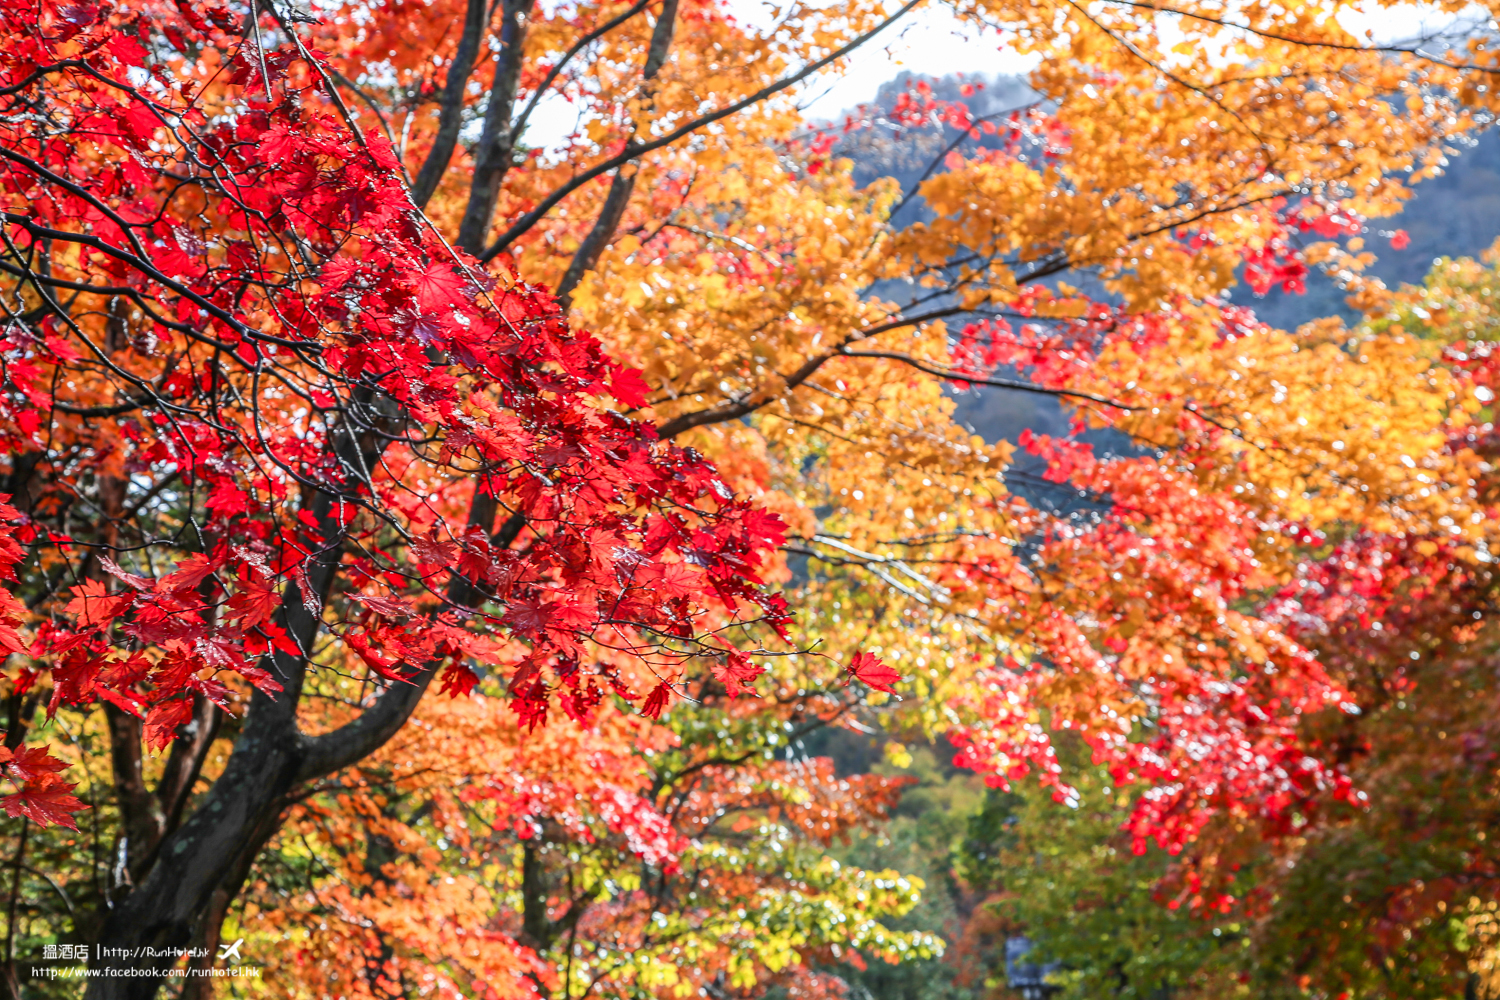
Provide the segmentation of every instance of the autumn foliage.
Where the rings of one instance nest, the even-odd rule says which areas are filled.
[[[1134,850],[1188,851],[1227,825],[1277,846],[1371,801],[1349,744],[1330,734],[1373,703],[1326,627],[1351,615],[1394,622],[1443,588],[1475,587],[1494,545],[1488,340],[1453,348],[1394,324],[1273,330],[1227,297],[1236,282],[1294,292],[1320,267],[1374,318],[1401,301],[1370,277],[1363,235],[1441,163],[1444,140],[1487,121],[1491,56],[1482,39],[1446,55],[1364,43],[1325,9],[1174,7],[1128,4],[985,3],[953,9],[1041,58],[1026,105],[978,114],[919,85],[896,104],[809,127],[792,101],[801,82],[855,54],[916,6],[792,4],[763,32],[709,0],[535,6],[528,0],[294,6],[122,1],[0,5],[4,492],[5,810],[16,822],[6,987],[19,992],[19,941],[96,945],[90,996],[153,996],[172,968],[138,960],[144,949],[199,949],[178,971],[207,971],[221,940],[248,940],[279,995],[620,996],[839,991],[821,964],[938,955],[937,936],[892,925],[918,902],[920,880],[839,863],[829,847],[888,818],[905,783],[804,752],[825,731],[945,734],[996,788],[1034,774],[1063,803],[1080,795],[1054,749],[1061,733],[1135,797],[1123,822]],[[956,421],[954,392],[1021,392],[1066,406],[1072,432],[988,442]],[[859,184],[841,150],[942,137],[918,185]],[[578,128],[541,149],[526,130],[562,102],[578,108]],[[1204,900],[1233,906],[1235,890],[1208,880]],[[213,981],[187,975],[184,996],[207,996]]]
[[[1310,652],[1358,710],[1309,714],[1295,721],[1300,738],[1324,760],[1335,762],[1351,794],[1315,796],[1268,827],[1241,810],[1219,810],[1176,855],[1145,849],[1139,817],[1155,805],[1131,774],[1088,767],[1077,741],[1064,741],[1080,781],[1080,808],[1065,821],[1036,801],[993,800],[969,862],[969,875],[991,898],[975,918],[1021,925],[1069,968],[1068,980],[1083,995],[1106,988],[1181,990],[1185,995],[1421,997],[1491,996],[1500,942],[1494,881],[1496,852],[1486,818],[1494,811],[1495,577],[1489,540],[1476,542],[1451,519],[1423,532],[1350,521],[1338,532],[1301,539],[1304,560],[1296,574],[1263,591],[1264,613]],[[1492,409],[1494,258],[1438,261],[1424,286],[1396,289],[1388,310],[1344,332],[1369,360],[1382,345],[1401,345],[1403,359],[1450,392],[1451,408],[1426,422],[1443,442],[1410,461],[1436,487],[1443,454],[1463,456],[1474,525],[1496,498]]]

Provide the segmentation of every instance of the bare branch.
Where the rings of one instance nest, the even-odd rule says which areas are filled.
[[[655,0],[637,0],[639,1],[614,18],[584,35],[569,48],[542,80],[513,124],[513,134],[521,134],[539,101],[550,89],[568,63],[590,44],[647,8]]]
[[[557,289],[557,298],[564,311],[570,306],[573,292],[583,275],[595,267],[605,247],[615,234],[633,193],[637,171],[626,164],[616,171],[600,214],[575,253]],[[647,110],[654,106],[654,89],[652,85],[667,57],[674,35],[677,18],[678,0],[664,0],[662,10],[654,28],[643,72],[643,102]],[[632,135],[626,148],[636,144],[636,136]]]
[[[477,255],[492,224],[502,182],[511,167],[517,133],[511,120],[523,62],[526,28],[525,13],[530,10],[533,0],[502,0],[500,48],[495,60],[495,73],[480,140],[474,151],[474,166],[469,198],[455,244],[469,252]],[[492,255],[481,258],[487,261]]]

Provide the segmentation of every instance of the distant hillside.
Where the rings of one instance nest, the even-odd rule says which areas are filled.
[[[838,144],[837,154],[853,160],[855,182],[862,186],[887,176],[900,181],[903,190],[911,190],[946,145],[959,135],[952,127],[896,128],[883,120],[903,94],[921,79],[931,87],[931,96],[941,101],[962,101],[975,119],[1029,106],[1039,98],[1023,78],[1013,76],[924,78],[905,72],[880,87],[872,101],[845,114],[873,121],[874,127],[853,131]],[[991,148],[999,146],[995,137],[983,137],[978,144]],[[909,223],[916,217],[909,208],[899,219]],[[966,85],[979,88],[966,96],[961,91]]]

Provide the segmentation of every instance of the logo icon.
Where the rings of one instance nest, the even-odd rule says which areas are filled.
[[[231,944],[223,945],[219,945],[218,960],[227,960],[242,961],[239,951],[244,939],[241,937]]]

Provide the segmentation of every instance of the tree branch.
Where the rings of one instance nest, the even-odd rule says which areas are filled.
[[[613,237],[628,206],[639,172],[626,164],[616,171],[603,206],[595,223],[576,251],[555,293],[564,311],[570,306],[573,292],[583,275],[595,267],[605,247]],[[662,10],[654,28],[643,72],[644,110],[648,111],[655,106],[653,83],[665,61],[671,45],[677,20],[678,0],[663,0]],[[637,144],[634,132],[627,144],[627,149]]]
[[[939,368],[926,361],[901,352],[871,351],[859,352],[842,350],[838,353],[843,357],[880,359],[898,361],[925,373],[947,380],[964,382],[975,385],[1033,393],[1050,396],[1084,400],[1126,411],[1136,411],[1142,407],[1129,405],[1096,394],[1064,389],[1057,389],[1019,380],[997,379],[967,375]]]
[[[1168,13],[1222,27],[1245,31],[1260,37],[1300,46],[1358,53],[1408,55],[1447,69],[1495,74],[1500,72],[1500,67],[1450,61],[1428,54],[1417,46],[1372,46],[1299,38],[1256,27],[1173,7],[1130,0],[1106,0],[1108,3],[1160,13]]]
[[[614,18],[583,36],[571,46],[551,69],[537,87],[512,126],[514,134],[520,135],[541,98],[546,94],[568,63],[587,46],[647,8],[655,0],[639,0],[635,4]]]
[[[406,722],[436,675],[440,663],[428,662],[407,683],[395,682],[380,695],[375,704],[352,721],[329,733],[300,740],[302,751],[297,780],[306,782],[325,776],[362,759],[389,740]],[[467,524],[471,527],[482,527],[487,534],[491,531],[499,504],[491,494],[476,494],[471,503]],[[455,572],[449,584],[448,600],[451,604],[468,605],[477,596],[473,583]],[[508,548],[526,522],[521,514],[514,514],[492,536],[492,545]]]
[[[434,193],[449,165],[461,131],[464,93],[473,70],[480,41],[485,29],[487,6],[486,0],[468,0],[463,31],[450,66],[440,100],[439,127],[431,147],[412,185],[412,200],[422,210]]]
[[[731,105],[692,120],[662,136],[624,151],[577,175],[556,189],[513,225],[494,243],[476,256],[486,262],[505,250],[520,236],[531,229],[568,195],[590,181],[623,165],[645,153],[669,145],[707,125],[734,114],[789,88],[860,47],[906,14],[923,0],[908,0],[898,11],[875,27],[829,55]]]

